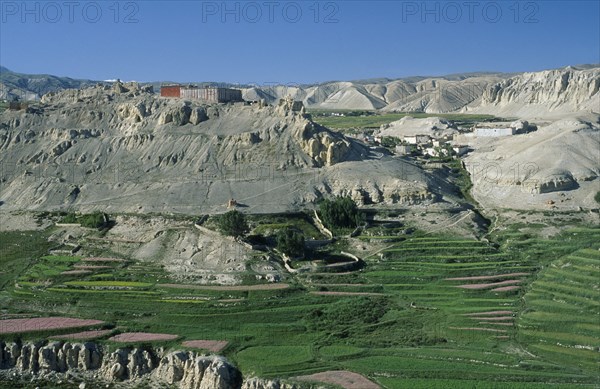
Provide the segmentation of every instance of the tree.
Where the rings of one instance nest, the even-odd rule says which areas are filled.
[[[81,216],[80,218],[80,222],[81,226],[91,228],[99,228],[104,226],[105,224],[105,217],[103,213],[101,212],[94,212],[94,213],[86,215]]]
[[[329,227],[338,228],[351,228],[355,227],[364,221],[364,215],[358,209],[357,205],[351,197],[347,196],[343,197],[339,196],[332,200],[326,199],[322,201],[319,207],[319,211],[324,224]]]
[[[61,223],[77,223],[84,227],[93,228],[98,228],[105,227],[107,224],[105,220],[107,220],[107,216],[101,212],[97,211],[91,214],[77,215],[74,213],[69,213],[62,218]]]
[[[232,210],[219,217],[218,225],[220,229],[224,234],[235,237],[239,237],[245,234],[249,231],[249,227],[246,218],[244,214],[236,210]]]
[[[290,228],[286,228],[278,233],[277,238],[277,249],[289,256],[294,257],[300,257],[304,255],[304,236],[299,232],[295,230]]]

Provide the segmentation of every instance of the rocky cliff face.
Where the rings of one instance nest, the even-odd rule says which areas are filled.
[[[303,101],[306,106],[333,109],[380,109],[386,111],[443,113],[460,111],[471,112],[483,112],[498,115],[543,116],[551,112],[571,113],[592,110],[596,111],[600,103],[600,95],[598,91],[600,80],[600,67],[588,67],[580,68],[569,67],[560,69],[536,72],[515,74],[474,74],[452,77],[438,77],[391,80],[370,83],[352,82],[334,82],[302,88],[294,87],[251,88],[245,91],[246,98],[251,99],[265,98],[272,102],[290,93],[296,98]]]
[[[184,156],[195,158],[207,152],[202,146],[212,145],[211,155],[206,156],[204,160],[215,158],[223,163],[242,162],[264,162],[267,157],[278,157],[281,167],[297,166],[304,167],[314,167],[329,166],[352,158],[350,151],[361,152],[361,146],[353,144],[342,136],[320,127],[316,128],[301,112],[294,112],[277,107],[264,107],[213,105],[205,105],[180,99],[162,99],[153,94],[151,89],[134,84],[115,83],[113,87],[103,86],[47,94],[42,99],[42,106],[25,112],[5,112],[0,123],[0,149],[7,149],[30,143],[49,141],[54,142],[52,149],[41,153],[37,158],[62,155],[80,139],[86,139],[112,136],[109,153],[124,145],[129,151],[151,144],[156,136],[170,137],[181,134],[180,128],[184,126],[186,135],[198,135],[194,145],[200,148],[173,154],[154,150],[150,153],[157,157],[161,163],[176,163]],[[278,154],[259,152],[269,146],[276,146]],[[181,146],[187,145],[192,138],[187,138]],[[287,155],[295,158],[281,159]],[[294,151],[305,152],[292,155]]]
[[[313,385],[305,384],[295,384],[282,382],[278,380],[268,380],[257,378],[251,378],[244,381],[242,385],[241,389],[310,389],[315,387]]]
[[[520,114],[550,112],[557,111],[562,112],[597,111],[600,104],[600,68],[580,70],[567,67],[563,69],[521,74],[498,83],[484,90],[480,104],[480,109],[498,113],[509,112]]]
[[[276,381],[252,378],[243,382],[240,372],[225,359],[218,356],[207,356],[181,351],[169,352],[159,349],[123,348],[111,351],[94,343],[51,342],[47,344],[41,342],[21,344],[0,342],[0,374],[17,381],[24,376],[36,376],[50,380],[63,378],[67,375],[80,377],[82,381],[114,383],[124,386],[143,384],[152,387],[163,387],[168,384],[184,389],[299,389],[301,387]]]

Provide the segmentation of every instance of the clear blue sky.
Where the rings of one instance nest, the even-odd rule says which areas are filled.
[[[76,78],[137,80],[206,81],[265,84],[272,83],[304,83],[384,77],[394,78],[415,75],[437,75],[474,71],[532,71],[600,61],[600,10],[599,1],[368,1],[245,1],[233,2],[211,1],[78,1],[29,2],[1,0],[0,5],[0,64],[12,70],[25,73],[46,73]]]

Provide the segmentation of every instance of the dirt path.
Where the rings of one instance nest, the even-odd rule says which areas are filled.
[[[397,245],[395,244],[393,244],[378,250],[362,258],[366,259],[373,256],[378,254],[379,253],[394,247]]]
[[[473,213],[473,211],[469,209],[467,213],[454,222],[450,224],[439,228],[435,230],[430,231],[425,234],[426,235],[438,232],[442,230],[446,230],[451,227],[452,227],[460,222],[469,216]]]
[[[135,240],[119,238],[109,238],[91,237],[87,237],[87,239],[91,240],[108,242],[111,243],[115,242],[120,243],[127,243],[144,244],[148,243],[147,241]]]

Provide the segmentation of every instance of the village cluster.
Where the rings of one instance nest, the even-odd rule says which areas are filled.
[[[385,136],[380,133],[376,134],[372,134],[362,133],[358,138],[375,149],[383,146],[392,149],[391,145],[396,156],[409,156],[430,158],[461,157],[473,149],[469,143],[478,138],[493,138],[510,136],[527,133],[536,129],[536,127],[531,125],[526,121],[516,121],[505,127],[480,127],[474,126],[464,130],[456,130],[452,132],[433,131],[428,134],[415,134],[399,136]]]

